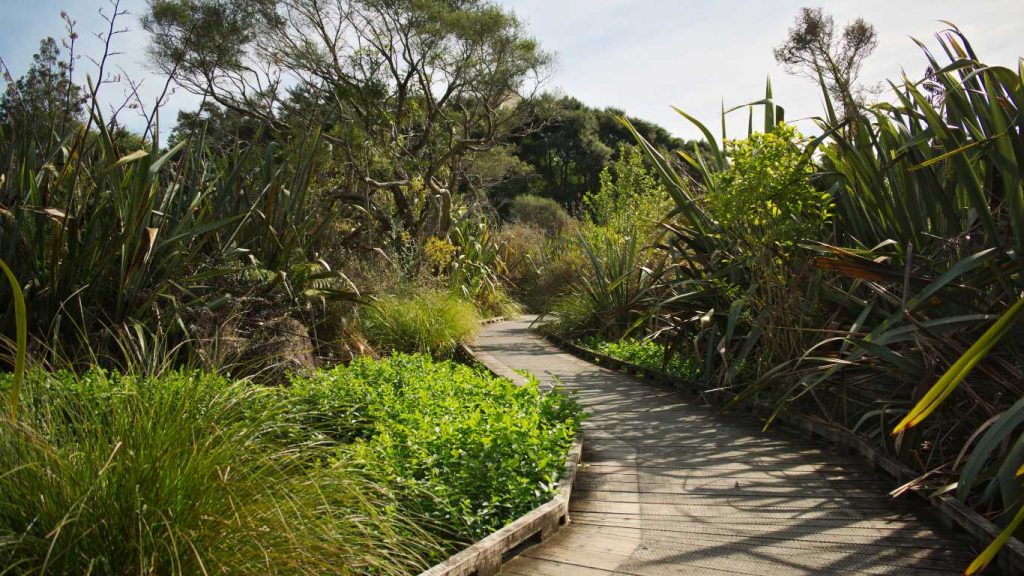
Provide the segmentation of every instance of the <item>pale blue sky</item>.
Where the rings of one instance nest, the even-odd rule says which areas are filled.
[[[933,34],[944,27],[938,20],[951,20],[966,32],[982,58],[991,63],[1016,67],[1018,57],[1024,56],[1024,2],[1017,0],[871,0],[816,2],[793,0],[737,0],[717,2],[710,0],[501,0],[527,22],[530,30],[546,49],[557,53],[558,61],[546,87],[577,97],[593,106],[615,106],[639,117],[658,122],[679,135],[690,137],[697,134],[669,108],[676,105],[716,127],[723,99],[728,107],[761,97],[766,77],[771,75],[777,100],[787,108],[788,119],[819,115],[821,107],[817,88],[805,79],[789,77],[775,63],[770,49],[782,40],[800,5],[821,5],[834,14],[838,25],[860,16],[877,26],[881,45],[865,66],[863,78],[868,84],[899,76],[903,68],[911,76],[919,76],[926,64],[911,36],[934,45]],[[15,75],[24,71],[42,36],[62,34],[61,9],[78,19],[84,51],[94,52],[98,41],[89,34],[105,26],[95,11],[109,8],[108,0],[0,0],[0,55]],[[143,94],[154,100],[163,84],[159,78],[149,77],[144,65],[145,34],[138,30],[137,15],[145,8],[145,0],[124,0],[121,6],[133,13],[123,21],[132,31],[118,38],[116,64],[143,83]],[[173,95],[163,117],[172,122],[177,109],[195,107],[196,98],[180,93]],[[746,115],[736,115],[731,129],[736,135],[746,127]],[[113,85],[106,90],[111,101],[124,91]],[[93,65],[82,60],[80,80]]]

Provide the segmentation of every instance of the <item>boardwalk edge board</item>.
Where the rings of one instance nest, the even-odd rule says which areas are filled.
[[[784,412],[779,412],[774,419],[809,436],[813,439],[823,440],[842,450],[858,454],[877,470],[883,471],[900,483],[906,483],[920,476],[904,464],[883,453],[864,439],[815,417]],[[696,382],[682,379],[660,370],[652,369],[615,358],[575,344],[563,338],[548,334],[545,338],[560,348],[583,360],[647,380],[668,384],[699,396],[708,396]],[[911,490],[914,496],[925,501],[935,508],[947,526],[958,528],[970,535],[980,549],[984,548],[1002,532],[1001,528],[948,494],[930,497]],[[1012,537],[1002,549],[997,557],[998,566],[1008,574],[1024,574],[1024,543]],[[762,404],[747,404],[754,413],[774,413],[773,407]],[[715,391],[718,397],[728,400],[735,395],[726,391]]]
[[[558,489],[552,500],[535,508],[513,522],[420,574],[419,576],[493,576],[499,572],[503,564],[517,553],[520,548],[545,541],[569,523],[569,503],[578,467],[582,457],[582,431],[574,440],[568,453]],[[463,345],[460,350],[463,355],[480,363],[497,376],[507,378],[520,385],[527,383],[528,379],[509,368],[488,354],[475,351],[468,346]],[[504,320],[504,318],[484,320],[488,324]]]

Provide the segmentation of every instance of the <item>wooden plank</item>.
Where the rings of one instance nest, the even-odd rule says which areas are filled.
[[[748,508],[752,506],[799,508],[812,508],[858,506],[865,510],[878,508],[892,511],[917,510],[907,499],[893,499],[882,494],[866,492],[858,494],[853,491],[846,493],[836,490],[798,490],[784,484],[773,484],[774,490],[763,490],[758,487],[742,486],[739,482],[705,488],[703,483],[690,487],[660,484],[647,485],[639,482],[634,486],[628,483],[612,485],[587,485],[581,482],[576,484],[580,493],[577,499],[581,501],[592,500],[614,500],[617,493],[634,493],[640,495],[639,501],[650,504],[708,505],[725,505],[740,508]]]
[[[570,513],[593,512],[623,514],[642,514],[648,517],[673,517],[690,518],[725,517],[770,523],[781,519],[814,518],[859,519],[870,517],[888,517],[896,512],[884,507],[866,507],[853,509],[848,506],[826,503],[816,507],[802,506],[797,503],[768,505],[754,504],[749,507],[743,507],[715,502],[684,504],[645,504],[581,500],[570,502]]]
[[[716,550],[712,551],[706,550],[690,554],[656,550],[649,550],[621,564],[617,572],[640,576],[676,576],[696,574],[714,574],[723,573],[762,576],[808,574],[821,574],[907,576],[953,576],[962,572],[951,567],[944,569],[901,565],[895,555],[882,555],[871,558],[853,556],[836,558],[822,557],[814,553],[799,557],[781,557],[770,554],[753,555]]]
[[[502,574],[512,576],[604,576],[613,575],[610,571],[557,562],[520,555],[512,560],[502,568]]]
[[[799,486],[795,486],[792,478],[784,477],[704,477],[675,479],[669,478],[651,478],[641,475],[607,474],[588,474],[577,477],[575,488],[582,490],[599,490],[620,491],[631,490],[654,493],[690,493],[727,494],[733,491],[759,494],[800,493],[829,493],[840,494],[847,497],[864,497],[888,499],[887,492],[892,485],[883,482],[863,481],[831,481],[823,479],[803,479]]]
[[[934,549],[958,555],[962,559],[975,552],[963,543],[951,543],[945,540],[941,534],[934,531],[917,527],[907,527],[895,529],[860,528],[822,528],[796,523],[758,528],[742,525],[720,523],[711,525],[675,523],[666,524],[664,529],[615,526],[613,521],[590,523],[587,519],[576,517],[574,530],[584,533],[589,529],[598,530],[602,533],[630,536],[641,533],[645,543],[674,542],[712,542],[733,541],[739,538],[755,542],[798,548],[814,548],[820,546],[832,548],[847,549],[854,547],[888,549],[895,548]]]
[[[593,512],[579,511],[572,514],[573,522],[585,522],[614,526],[623,526],[656,530],[681,530],[689,526],[711,530],[716,524],[740,529],[745,527],[758,530],[774,527],[779,528],[794,526],[804,526],[814,530],[851,529],[870,529],[882,531],[901,528],[931,530],[943,536],[940,540],[961,544],[961,540],[950,538],[948,534],[938,526],[925,524],[912,515],[877,516],[868,518],[840,518],[829,515],[806,516],[798,518],[771,518],[769,522],[738,523],[736,517],[714,516],[699,517],[687,516],[655,516],[636,514],[619,514],[608,512]]]

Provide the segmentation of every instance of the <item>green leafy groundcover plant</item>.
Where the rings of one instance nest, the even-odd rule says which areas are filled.
[[[666,366],[664,360],[667,351],[665,345],[650,340],[624,339],[616,341],[608,341],[595,336],[580,340],[579,344],[596,352],[644,367],[663,371],[684,379],[697,377],[699,373],[699,367],[692,359],[678,355],[673,355]]]
[[[521,387],[476,368],[450,362],[436,362],[424,355],[397,355],[385,360],[358,359],[348,366],[293,379],[290,391],[296,401],[307,406],[306,413],[340,415],[341,422],[321,421],[312,424],[330,431],[340,431],[353,442],[341,455],[349,465],[364,467],[403,493],[433,495],[430,499],[416,496],[402,504],[427,517],[459,540],[479,539],[551,498],[563,471],[565,456],[581,420],[581,409],[572,398],[561,393],[540,391],[536,381]]]

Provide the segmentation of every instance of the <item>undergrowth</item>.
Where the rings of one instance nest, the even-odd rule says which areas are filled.
[[[700,372],[698,363],[688,357],[673,353],[666,363],[667,349],[665,345],[650,340],[628,339],[623,339],[616,341],[610,341],[595,337],[588,337],[578,342],[583,346],[596,352],[644,367],[662,371],[683,379],[693,379],[698,377]]]
[[[291,394],[308,408],[307,413],[344,415],[340,422],[318,422],[313,425],[339,432],[354,441],[341,458],[373,472],[402,493],[433,495],[404,503],[459,539],[471,540],[483,537],[551,498],[564,468],[565,455],[579,427],[581,411],[574,399],[558,392],[541,392],[535,380],[523,387],[475,368],[451,362],[435,362],[425,355],[397,355],[383,361],[358,359],[348,366],[293,380]]]
[[[493,531],[550,498],[562,471],[565,455],[581,419],[578,405],[566,395],[540,392],[535,383],[523,388],[474,368],[421,356],[398,355],[386,360],[358,359],[349,366],[295,377],[290,387],[264,387],[210,373],[172,371],[154,379],[93,370],[81,375],[32,371],[23,386],[18,420],[5,410],[0,417],[0,562],[11,575],[76,574],[161,574],[384,575],[417,573],[467,542]],[[0,393],[9,394],[14,376],[0,374]]]
[[[171,373],[154,380],[94,371],[83,374],[31,372],[25,384],[21,419],[0,416],[0,541],[0,562],[8,575],[67,574],[251,574],[298,575],[403,574],[422,568],[441,546],[369,470],[345,466],[329,458],[337,448],[302,426],[292,409],[276,391],[207,374]],[[9,388],[10,376],[1,375],[0,390]]]

